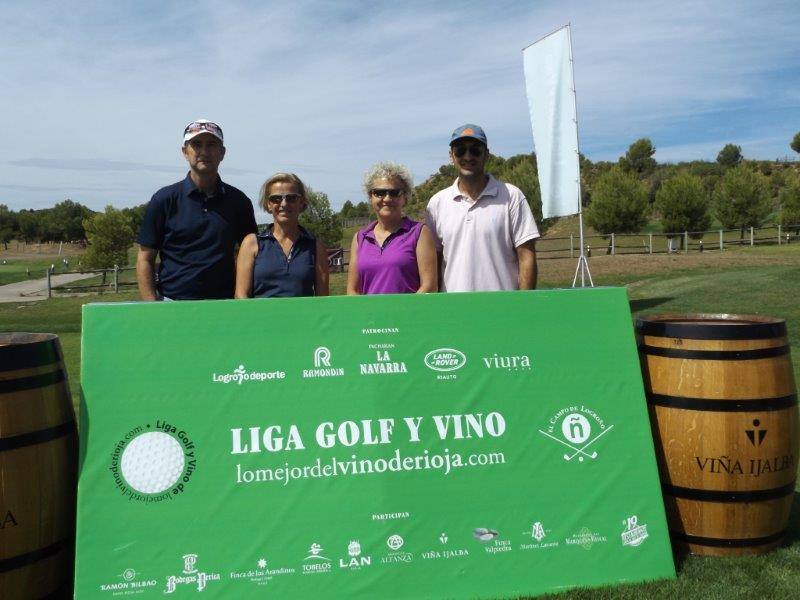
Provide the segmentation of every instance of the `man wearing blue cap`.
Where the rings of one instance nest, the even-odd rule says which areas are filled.
[[[218,168],[225,155],[222,129],[215,123],[201,119],[188,124],[184,131],[182,152],[191,170],[184,180],[161,189],[149,201],[137,240],[140,246],[137,258],[137,278],[141,299],[146,300],[187,300],[233,298],[235,277],[235,247],[246,235],[257,232],[252,203],[245,194],[232,186],[223,183],[218,174]],[[155,261],[160,254],[157,286],[155,279]]]
[[[453,185],[435,194],[427,205],[427,222],[436,242],[441,259],[441,290],[448,292],[535,289],[537,277],[535,240],[540,234],[525,196],[516,186],[498,181],[484,170],[489,154],[486,135],[480,126],[469,124],[456,128],[451,137],[449,157],[459,174]]]

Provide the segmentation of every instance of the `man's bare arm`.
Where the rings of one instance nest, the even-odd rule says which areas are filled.
[[[155,262],[158,250],[143,246],[140,246],[137,255],[136,269],[139,292],[143,301],[153,301],[157,300],[157,294],[155,282]]]
[[[519,268],[518,284],[520,290],[531,290],[536,289],[538,275],[535,248],[535,240],[528,240],[516,248],[516,252],[518,260]]]

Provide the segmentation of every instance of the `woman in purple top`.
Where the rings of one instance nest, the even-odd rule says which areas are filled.
[[[364,187],[377,219],[355,234],[352,243],[349,263],[347,291],[348,295],[434,292],[438,290],[437,263],[436,252],[432,236],[425,225],[403,216],[402,209],[411,194],[412,180],[410,173],[405,167],[388,162],[380,162],[365,175]]]

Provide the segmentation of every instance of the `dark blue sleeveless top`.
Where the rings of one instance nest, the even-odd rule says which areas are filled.
[[[253,273],[253,297],[287,297],[314,296],[316,252],[316,239],[301,226],[300,234],[287,257],[272,232],[272,224],[264,233],[258,235],[258,251],[255,261]]]

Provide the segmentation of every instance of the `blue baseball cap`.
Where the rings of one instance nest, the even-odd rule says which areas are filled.
[[[481,127],[473,124],[466,124],[455,129],[452,134],[450,144],[451,145],[460,139],[465,138],[471,138],[479,141],[488,146],[486,135]]]

